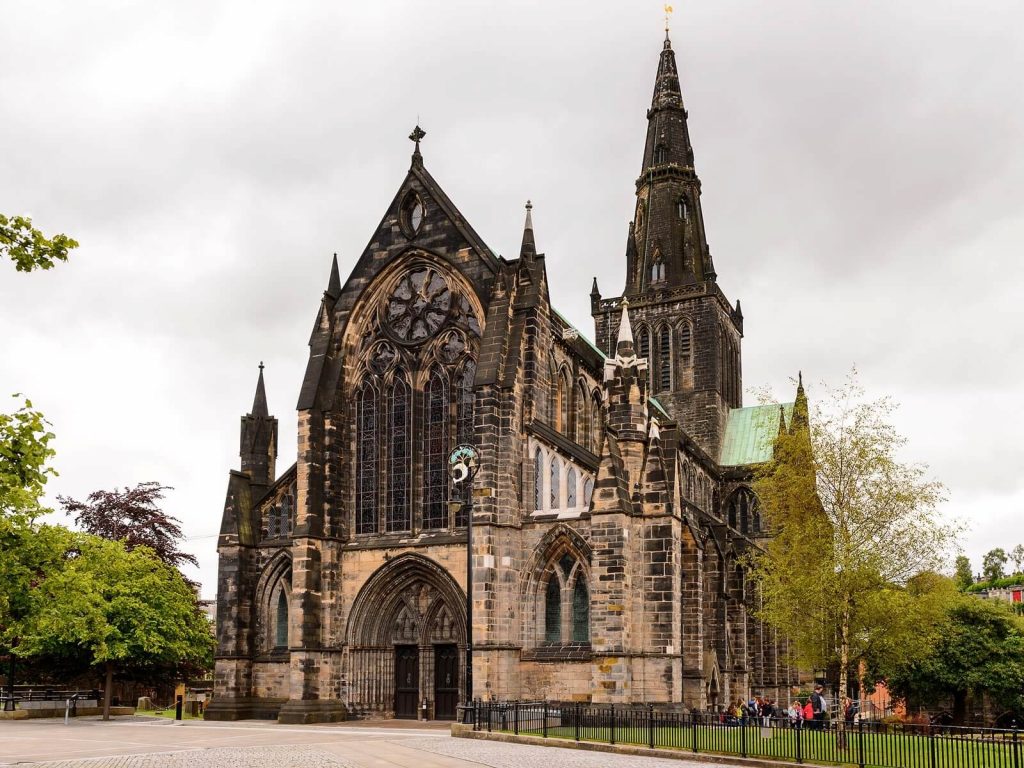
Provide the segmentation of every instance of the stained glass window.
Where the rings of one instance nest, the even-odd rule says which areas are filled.
[[[410,434],[411,398],[410,390],[403,375],[399,372],[394,379],[387,396],[387,406],[389,421],[388,494],[386,531],[402,531],[411,529],[411,511],[409,486],[411,462],[411,438]]]
[[[544,489],[545,463],[543,454],[540,448],[537,448],[535,452],[535,472],[534,476],[535,496],[535,510],[541,510],[544,508]]]
[[[568,471],[566,479],[567,501],[567,509],[574,509],[577,505],[577,470],[571,466]]]
[[[449,451],[449,399],[447,382],[439,370],[435,370],[431,374],[424,392],[424,417],[422,458],[424,479],[423,528],[427,529],[448,528],[448,476],[446,464]]]
[[[561,591],[558,578],[555,574],[551,574],[547,586],[545,596],[545,606],[544,610],[545,622],[544,641],[550,643],[561,643]]]
[[[467,360],[463,366],[460,376],[456,383],[456,393],[457,399],[456,438],[458,444],[474,445],[474,417],[475,397],[473,387],[475,376],[475,363],[471,360]],[[456,527],[466,526],[468,522],[468,507],[464,505],[456,512],[455,523]],[[471,493],[471,488],[465,491]]]
[[[672,377],[671,364],[671,334],[669,328],[663,326],[659,333],[659,382],[661,391],[670,390]]]
[[[552,457],[550,468],[549,497],[550,501],[549,505],[551,509],[558,509],[560,506],[560,466],[558,460]]]
[[[594,487],[594,480],[588,476],[584,482],[583,490],[584,500],[584,506],[589,509]]]
[[[357,445],[356,468],[357,475],[356,500],[356,529],[359,534],[376,533],[378,529],[378,485],[379,481],[378,466],[379,439],[377,424],[377,404],[376,393],[371,386],[365,384],[358,396],[357,413]]]
[[[591,414],[590,423],[592,431],[591,444],[591,450],[595,453],[600,453],[601,449],[601,441],[603,433],[603,413],[601,407],[601,397],[598,391],[594,391],[592,398]]]
[[[572,641],[577,642],[586,642],[590,640],[589,633],[590,603],[588,590],[581,570],[578,574],[573,592],[572,609]]]
[[[288,644],[288,606],[283,588],[278,594],[278,598],[275,616],[275,648],[286,648]]]
[[[290,535],[292,526],[292,518],[294,506],[293,495],[289,492],[282,498],[279,521],[279,536],[285,536]]]

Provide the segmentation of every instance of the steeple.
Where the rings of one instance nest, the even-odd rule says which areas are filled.
[[[803,386],[802,377],[802,370],[798,374],[798,386],[791,420],[790,431],[791,434],[801,429],[806,430],[809,426],[809,411],[808,400]]]
[[[537,254],[532,219],[532,204],[529,199],[525,204],[526,214],[522,242],[520,254],[520,258],[531,258]]]
[[[263,376],[264,365],[262,360],[259,365],[259,372],[257,384],[252,408],[249,415],[258,418],[267,418],[269,414],[265,388],[264,375]]]
[[[278,446],[278,420],[269,414],[263,372],[264,366],[261,360],[259,367],[259,374],[253,403],[250,413],[241,418],[240,445],[241,471],[249,475],[254,500],[258,499],[273,482],[276,475],[276,458]]]
[[[647,113],[648,125],[641,172],[636,184],[637,203],[631,242],[627,247],[627,274],[626,293],[632,295],[716,279],[710,264],[700,204],[700,182],[695,172],[693,153],[674,51],[667,31],[660,57],[650,108]]]

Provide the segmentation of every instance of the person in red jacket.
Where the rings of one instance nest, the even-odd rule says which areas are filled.
[[[809,698],[803,708],[803,720],[807,723],[809,727],[813,727],[814,715],[813,707],[810,699]]]

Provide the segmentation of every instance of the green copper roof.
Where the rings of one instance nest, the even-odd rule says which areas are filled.
[[[771,459],[775,439],[779,432],[780,404],[770,404],[734,409],[730,410],[722,450],[720,466],[740,466],[760,463]],[[788,425],[792,419],[793,403],[781,404]]]

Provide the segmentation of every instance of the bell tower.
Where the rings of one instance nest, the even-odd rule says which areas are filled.
[[[637,356],[649,359],[650,392],[705,451],[717,460],[729,410],[742,405],[740,349],[743,324],[739,303],[734,307],[719,287],[715,268],[707,242],[701,206],[701,183],[695,171],[693,151],[674,52],[666,30],[647,121],[647,130],[640,176],[636,181],[636,202],[633,219],[629,222],[625,256],[625,286],[621,297],[602,299],[595,283],[591,299],[597,341],[604,354],[614,356],[615,329],[622,300],[627,298]]]

